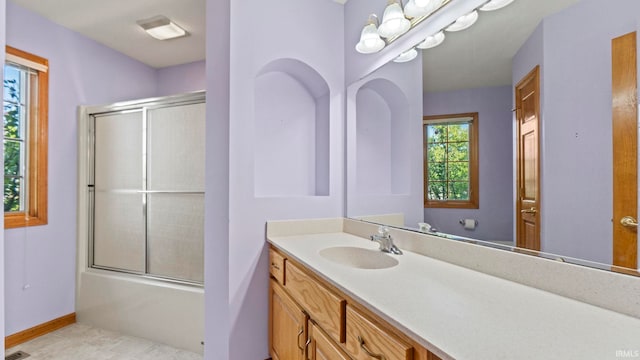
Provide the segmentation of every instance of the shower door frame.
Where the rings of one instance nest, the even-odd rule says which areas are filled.
[[[147,147],[146,138],[146,114],[148,110],[171,107],[204,103],[206,102],[206,91],[201,91],[183,94],[114,103],[109,105],[89,106],[79,106],[78,111],[78,140],[78,210],[77,214],[78,238],[78,250],[77,254],[78,276],[77,280],[80,281],[80,275],[82,271],[93,271],[115,273],[189,286],[204,287],[203,283],[189,280],[149,274],[149,248],[146,225],[147,211],[146,200],[142,202],[145,221],[144,235],[145,239],[145,272],[139,272],[131,270],[94,265],[94,254],[93,250],[94,232],[95,161],[95,116],[139,111],[143,111],[143,119],[145,136],[143,142],[143,147]],[[146,184],[146,155],[143,160],[144,181]],[[144,185],[142,193],[158,193],[158,191],[149,191]],[[196,193],[188,191],[180,191],[181,194]],[[201,195],[205,192],[196,192]]]

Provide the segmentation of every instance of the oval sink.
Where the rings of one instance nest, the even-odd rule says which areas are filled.
[[[356,247],[332,247],[321,250],[319,254],[326,259],[336,263],[354,268],[363,269],[383,269],[392,267],[397,265],[399,261],[391,256],[378,250],[368,249]]]

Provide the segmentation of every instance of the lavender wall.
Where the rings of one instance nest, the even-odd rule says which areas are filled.
[[[356,182],[354,190],[359,194],[390,194],[391,184],[391,136],[391,125],[392,113],[386,99],[373,89],[361,88],[356,95],[356,104],[363,104],[358,109],[356,123]],[[372,177],[369,169],[377,169],[381,172]]]
[[[347,215],[351,217],[398,213],[403,213],[406,226],[415,227],[423,220],[422,160],[422,75],[421,56],[414,61],[401,64],[391,62],[361,80],[350,85],[347,90]]]
[[[545,19],[541,27],[521,50],[521,54],[533,53],[542,54],[542,108],[541,239],[542,251],[605,263],[611,263],[612,245],[612,188],[611,77],[611,39],[633,31],[637,30],[640,3],[632,0],[617,1],[615,6],[609,6],[606,0],[586,0]],[[529,65],[525,56],[519,54],[514,60],[514,69],[526,69]],[[607,16],[602,16],[602,7],[607,7]],[[542,51],[540,47],[540,32],[542,36]],[[514,77],[514,83],[520,78]]]
[[[545,185],[542,196],[545,203],[542,233],[542,250],[605,263],[612,263],[612,193],[611,68],[611,39],[636,30],[640,11],[640,2],[631,0],[616,1],[615,6],[609,6],[606,0],[584,0],[576,5],[545,20],[544,25],[545,79],[544,150],[548,155],[545,159]],[[601,13],[604,6],[608,6],[606,16]],[[588,226],[574,226],[577,224],[588,224]]]
[[[229,352],[230,324],[229,304],[230,298],[229,288],[230,274],[229,249],[229,171],[230,79],[230,34],[231,0],[206,0],[206,28],[207,37],[206,54],[207,58],[206,65],[207,106],[206,111],[205,220],[204,238],[205,254],[205,348],[204,354],[206,360],[230,360]]]
[[[206,88],[206,65],[204,60],[196,62],[179,65],[158,69],[156,74],[157,78],[157,87],[156,96],[164,96],[207,89]]]
[[[75,311],[76,232],[77,122],[76,109],[79,104],[101,104],[122,100],[153,96],[156,92],[155,70],[57,25],[11,2],[6,3],[6,44],[49,58],[50,70],[49,107],[49,218],[48,225],[10,230],[5,231],[5,304],[6,310],[5,333],[11,334]]]
[[[515,55],[512,61],[512,81],[514,86],[531,71],[538,65],[540,65],[541,79],[541,89],[544,84],[544,49],[543,42],[544,28],[541,22]],[[541,103],[541,113],[543,109],[543,107]],[[542,97],[541,102],[544,100]]]
[[[343,169],[344,57],[343,6],[332,1],[306,0],[285,0],[274,2],[253,0],[231,2],[231,18],[243,20],[231,22],[230,55],[231,59],[229,133],[230,168],[229,207],[229,275],[230,359],[263,359],[268,357],[268,296],[267,248],[265,240],[265,220],[276,219],[342,216],[343,212]],[[294,59],[305,63],[321,76],[329,87],[329,192],[327,196],[293,196],[255,197],[255,140],[261,135],[255,127],[256,112],[255,91],[256,77],[264,67],[279,59]],[[282,14],[314,14],[311,16],[282,16]],[[272,107],[288,107],[289,103],[275,103]],[[218,359],[215,353],[207,353],[208,358]],[[212,79],[209,74],[208,86],[212,86]],[[209,52],[209,56],[222,56]]]
[[[330,194],[331,178],[330,180],[331,166],[331,158],[330,160],[331,148],[331,95],[327,88],[327,92],[316,98],[316,110],[315,146],[315,171],[316,175],[315,180],[315,195],[326,196]],[[323,85],[328,86],[325,82]]]
[[[399,87],[387,79],[373,79],[361,87],[356,96],[357,117],[356,122],[356,170],[355,177],[356,184],[354,191],[360,195],[405,195],[411,193],[410,185],[411,181],[410,175],[414,165],[407,158],[410,142],[406,140],[412,138],[415,122],[410,117],[410,109],[407,97]]]
[[[510,86],[469,89],[437,93],[424,93],[423,112],[424,116],[474,112],[478,112],[479,134],[479,209],[448,209],[424,208],[424,220],[442,232],[491,241],[512,241],[513,217],[514,212],[513,195],[513,163],[512,144],[513,138],[512,91]],[[457,221],[467,218],[476,219],[479,225],[473,230],[465,230]]]
[[[327,195],[327,193],[317,193],[316,183],[328,177],[327,171],[317,171],[316,159],[327,155],[317,151],[317,143],[327,143],[330,138],[315,135],[317,130],[328,136],[320,124],[328,125],[328,114],[320,110],[330,104],[319,100],[329,91],[325,81],[311,69],[295,61],[284,61],[288,70],[268,71],[255,77],[255,105],[254,128],[256,133],[261,135],[255,138],[254,169],[255,197],[286,196],[304,196]],[[301,73],[307,73],[312,76],[293,76],[287,73],[295,65],[301,66]],[[318,94],[309,91],[310,88],[318,88]],[[286,107],[272,105],[287,103]],[[323,119],[323,112],[327,119]]]

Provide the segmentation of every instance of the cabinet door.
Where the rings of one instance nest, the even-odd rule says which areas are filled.
[[[308,351],[309,351],[308,360],[350,360],[349,356],[342,350],[325,334],[315,324],[311,323],[309,330],[311,340]]]
[[[304,360],[305,352],[305,342],[307,338],[307,315],[284,291],[278,283],[271,279],[270,284],[270,308],[269,317],[270,351],[271,355],[274,360]]]
[[[304,308],[318,325],[336,342],[344,342],[344,311],[346,304],[346,300],[336,294],[314,278],[302,267],[297,265],[292,262],[286,261],[286,283],[285,287],[294,300]]]

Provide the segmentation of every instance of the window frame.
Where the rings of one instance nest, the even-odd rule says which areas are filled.
[[[423,134],[423,190],[424,208],[443,208],[466,209],[479,209],[479,139],[478,135],[479,131],[478,112],[472,112],[470,113],[463,113],[423,116],[423,124],[422,128]],[[441,201],[428,199],[428,158],[427,153],[428,145],[426,126],[436,123],[448,124],[457,122],[454,120],[462,118],[472,118],[469,123],[469,200],[447,200]]]
[[[6,54],[22,59],[26,62],[38,65],[47,71],[27,66],[38,73],[38,83],[36,95],[32,92],[30,96],[37,95],[37,107],[30,103],[29,114],[36,114],[37,120],[28,119],[28,128],[27,147],[28,165],[25,176],[27,180],[27,211],[13,212],[4,212],[4,228],[8,229],[39,225],[44,225],[48,223],[48,102],[49,80],[48,59],[6,45]]]

